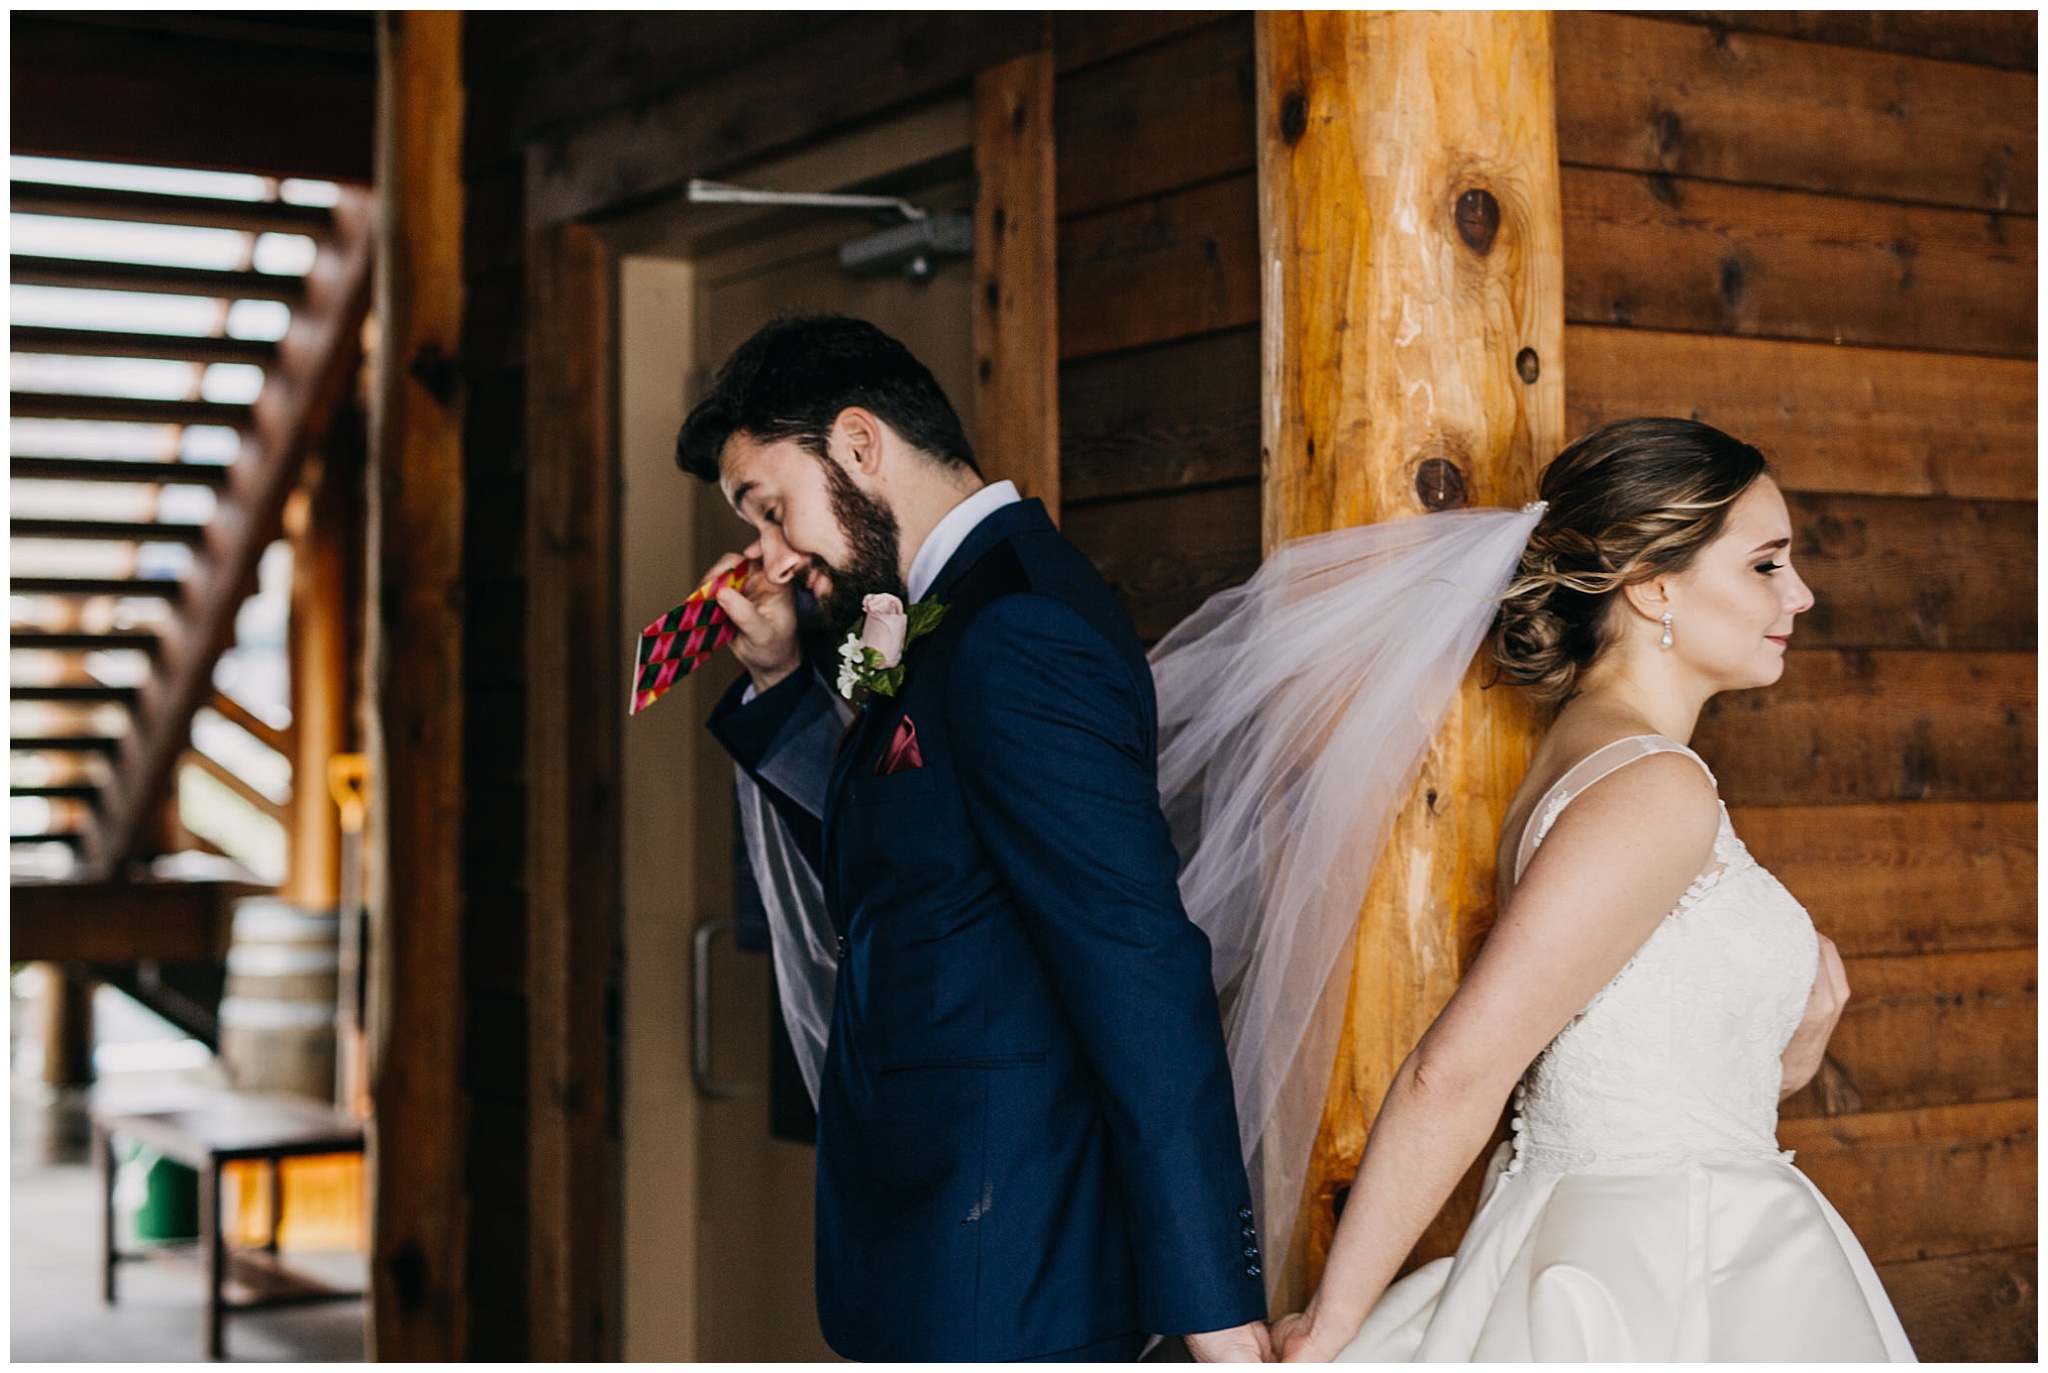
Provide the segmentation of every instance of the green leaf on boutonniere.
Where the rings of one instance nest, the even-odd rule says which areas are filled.
[[[937,628],[943,619],[947,608],[933,599],[928,598],[908,608],[907,619],[906,645]]]

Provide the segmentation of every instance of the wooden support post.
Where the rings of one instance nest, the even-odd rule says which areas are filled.
[[[466,1354],[462,943],[462,543],[464,500],[460,396],[453,382],[462,316],[462,21],[459,12],[391,12],[380,15],[378,180],[382,212],[376,264],[377,345],[369,522],[368,750],[374,782],[367,903],[371,913],[369,1050],[374,1118],[369,1134],[373,1202],[370,1357],[381,1360],[452,1361]],[[322,789],[317,778],[299,778],[302,789]]]
[[[285,509],[285,529],[293,550],[289,651],[293,726],[290,737],[293,786],[289,809],[287,878],[279,897],[309,911],[333,910],[339,897],[341,832],[338,811],[328,783],[329,759],[349,749],[351,649],[348,544],[356,529],[346,483],[351,470],[338,467],[332,443],[327,453],[308,461],[300,488]]]
[[[1464,505],[1517,505],[1532,497],[1540,466],[1561,446],[1564,415],[1561,240],[1550,15],[1541,12],[1262,12],[1257,19],[1259,151],[1264,342],[1263,437],[1265,542]],[[1320,1269],[1334,1225],[1331,1197],[1354,1174],[1368,1128],[1395,1070],[1449,994],[1494,912],[1494,852],[1501,815],[1527,765],[1532,719],[1508,691],[1480,692],[1487,673],[1475,665],[1398,818],[1362,911],[1349,983],[1345,1028],[1296,1236],[1277,1297],[1284,1310],[1297,1306]],[[1448,1252],[1470,1211],[1468,1200],[1422,1242],[1428,1252]]]
[[[94,1080],[93,1051],[94,1041],[93,999],[95,984],[83,965],[50,961],[43,964],[43,1082],[56,1087],[89,1086]]]
[[[528,318],[527,681],[528,1254],[530,1359],[583,1361],[618,1357],[617,1141],[609,1131],[611,1083],[607,1001],[621,954],[620,734],[627,692],[618,608],[619,489],[614,379],[616,259],[595,228],[570,222],[529,238]]]
[[[980,185],[976,206],[973,314],[975,358],[977,457],[989,481],[1011,479],[1026,497],[1039,497],[1057,520],[1060,500],[1056,254],[1057,243],[1053,117],[1054,55],[1040,50],[979,73],[974,86],[975,163]]]

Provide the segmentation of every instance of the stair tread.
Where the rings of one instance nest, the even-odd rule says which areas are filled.
[[[33,255],[14,255],[11,259],[11,279],[14,284],[79,289],[120,290],[229,299],[268,299],[294,304],[304,297],[303,277],[253,271],[168,266]]]
[[[200,524],[160,521],[123,521],[16,517],[9,520],[10,535],[20,538],[99,540],[143,542],[182,542],[196,544],[204,541],[206,525]]]
[[[31,213],[71,218],[108,219],[146,223],[226,228],[250,232],[278,232],[317,235],[332,231],[334,217],[328,207],[297,205],[279,201],[248,201],[16,180],[11,184],[11,210],[15,213]]]
[[[207,363],[236,362],[267,367],[275,365],[278,346],[272,341],[48,326],[15,326],[10,333],[10,350],[17,354],[46,354],[161,359]]]
[[[84,393],[15,391],[10,396],[12,417],[34,419],[63,419],[154,424],[191,424],[246,428],[253,422],[253,406],[243,403],[101,395]]]
[[[27,735],[10,737],[10,752],[49,752],[53,753],[80,752],[116,753],[121,746],[122,736],[90,734],[66,735]]]
[[[230,466],[222,464],[126,459],[34,456],[21,455],[9,458],[9,477],[18,480],[137,482],[225,487],[230,481]]]
[[[178,600],[182,595],[182,582],[167,578],[132,579],[16,576],[10,579],[10,590],[15,594],[62,596],[123,596]]]
[[[161,636],[155,632],[126,630],[97,633],[16,628],[10,632],[11,647],[18,649],[67,650],[90,651],[126,649],[155,650],[161,643]]]

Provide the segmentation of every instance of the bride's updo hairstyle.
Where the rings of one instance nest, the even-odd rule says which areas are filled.
[[[1635,418],[1605,424],[1568,445],[1545,469],[1539,490],[1547,507],[1525,548],[1488,640],[1503,679],[1523,686],[1548,703],[1564,701],[1613,636],[1612,604],[1621,588],[1685,569],[1722,530],[1730,507],[1767,469],[1760,451],[1700,422],[1668,418]]]

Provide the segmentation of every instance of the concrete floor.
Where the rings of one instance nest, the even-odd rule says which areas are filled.
[[[166,1259],[124,1263],[119,1274],[119,1302],[110,1308],[100,1301],[98,1241],[101,1219],[98,1183],[90,1163],[85,1094],[51,1091],[39,1082],[40,1047],[23,1039],[33,1019],[16,1015],[10,1098],[10,1356],[14,1362],[141,1362],[204,1361],[204,1280],[198,1266]],[[355,1362],[363,1357],[365,1311],[361,1301],[230,1315],[225,1336],[229,1361],[292,1362]],[[128,1002],[148,1022],[132,1020],[123,1006],[99,1015],[102,1094],[143,1095],[190,1082],[206,1083],[218,1073],[205,1061],[174,1068],[176,1052],[137,1050],[133,1045],[170,1042],[154,1026],[170,1028]],[[365,1264],[353,1253],[290,1254],[293,1264],[335,1285],[361,1286]]]

